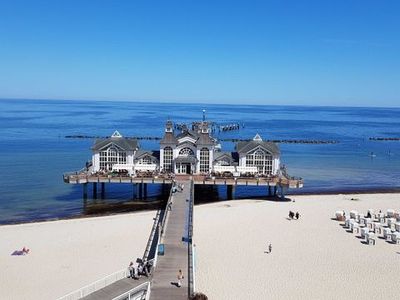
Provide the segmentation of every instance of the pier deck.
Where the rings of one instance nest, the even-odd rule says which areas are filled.
[[[279,177],[276,176],[272,177],[261,177],[257,178],[251,177],[243,177],[235,178],[229,177],[225,178],[219,177],[214,177],[210,178],[203,175],[192,175],[193,181],[195,185],[237,185],[260,186],[269,186],[286,185],[290,188],[303,188],[303,179]],[[133,184],[137,183],[164,184],[172,184],[172,178],[165,178],[157,176],[149,177],[141,177],[119,176],[114,177],[110,176],[80,173],[64,174],[64,182],[71,184],[100,183],[129,183]],[[179,174],[176,179],[179,177],[186,177]]]
[[[176,192],[172,197],[172,208],[169,213],[162,241],[164,245],[165,252],[163,256],[158,256],[157,266],[153,276],[151,291],[151,300],[170,299],[188,299],[189,295],[189,267],[188,263],[189,247],[189,243],[181,241],[183,237],[187,237],[188,231],[188,220],[190,207],[190,203],[191,191],[190,187],[191,183],[189,180],[179,180],[177,183],[184,184],[184,188],[182,192]],[[176,286],[177,280],[177,275],[180,268],[183,271],[184,279],[180,288]]]
[[[125,278],[115,282],[95,292],[90,294],[81,300],[99,300],[112,299],[150,280],[144,276],[143,276],[136,280],[129,278]]]

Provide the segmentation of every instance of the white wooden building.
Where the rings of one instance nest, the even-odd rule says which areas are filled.
[[[190,129],[185,128],[175,134],[174,125],[171,121],[167,121],[163,137],[160,143],[160,151],[141,150],[138,141],[134,139],[125,138],[117,131],[109,138],[96,140],[92,148],[93,154],[92,158],[93,172],[105,171],[103,172],[126,170],[131,176],[140,171],[159,171],[177,174],[205,174],[229,172],[236,175],[248,173],[263,175],[277,175],[280,168],[280,152],[278,147],[275,143],[263,141],[258,134],[251,140],[237,143],[234,152],[221,152],[218,142],[210,133],[208,121],[198,122]]]

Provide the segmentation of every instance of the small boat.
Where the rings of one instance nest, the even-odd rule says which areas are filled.
[[[369,156],[372,157],[376,157],[376,153],[375,155],[374,152],[370,152]]]

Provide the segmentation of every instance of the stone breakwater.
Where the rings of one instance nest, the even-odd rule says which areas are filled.
[[[300,139],[302,140],[292,139],[294,140],[286,139],[281,140],[279,139],[276,139],[272,140],[265,140],[269,142],[292,144],[335,144],[339,143],[339,141],[333,140],[308,140]],[[101,136],[79,135],[66,135],[65,138],[76,139],[100,139],[109,138],[109,136]],[[133,136],[129,137],[125,137],[130,139],[145,140],[160,140],[163,138],[159,137],[146,136],[144,137]],[[237,139],[233,138],[225,139],[221,138],[223,139],[219,139],[220,141],[227,142],[251,141],[251,139]]]

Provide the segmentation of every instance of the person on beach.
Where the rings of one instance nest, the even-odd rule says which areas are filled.
[[[170,212],[172,209],[172,202],[171,200],[168,204],[167,208]]]
[[[29,254],[30,249],[29,249],[24,246],[22,250],[22,254],[24,255]]]
[[[179,270],[177,277],[178,280],[177,285],[179,287],[181,287],[182,283],[181,282],[182,278],[183,280],[184,278],[182,270]]]
[[[268,248],[269,253],[268,251],[269,255],[272,251],[272,244],[270,243],[268,247]]]
[[[295,216],[297,220],[299,219],[300,215],[297,211],[295,215]]]

